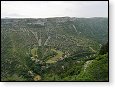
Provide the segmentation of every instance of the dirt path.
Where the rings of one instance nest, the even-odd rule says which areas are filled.
[[[85,73],[86,69],[89,65],[90,64],[91,64],[93,60],[89,60],[91,61],[87,61],[84,66],[84,71]]]
[[[73,27],[77,33],[77,30],[75,26],[73,24]]]

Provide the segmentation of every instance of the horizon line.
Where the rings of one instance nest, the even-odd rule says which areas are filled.
[[[1,19],[35,19],[33,18],[37,19],[39,19],[41,18],[35,17],[1,17]],[[107,18],[109,17],[104,17],[98,16],[100,17],[96,16],[98,17],[71,17],[67,16],[64,16],[60,17],[46,17],[40,19],[52,18],[60,18],[64,17],[73,18]]]

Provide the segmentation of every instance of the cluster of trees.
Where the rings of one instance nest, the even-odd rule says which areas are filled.
[[[86,59],[88,58],[84,59],[86,58],[78,60],[77,61],[77,57],[76,56],[76,60],[71,58],[75,58],[75,55],[74,57],[70,57],[66,58],[62,61],[60,61],[55,64],[49,67],[51,68],[47,69],[45,73],[47,73],[43,76],[43,80],[48,81],[108,81],[108,53],[107,46],[108,48],[108,43],[104,45],[103,45],[99,53],[99,54],[96,55],[96,56]],[[87,66],[85,69],[85,67],[86,63],[88,65]],[[87,63],[88,62],[90,62],[90,64],[88,64]]]

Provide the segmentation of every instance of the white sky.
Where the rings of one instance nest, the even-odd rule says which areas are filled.
[[[108,17],[108,2],[106,1],[1,1],[1,16],[2,18],[6,17],[17,18],[39,18],[56,17],[62,17],[66,16],[73,17]]]

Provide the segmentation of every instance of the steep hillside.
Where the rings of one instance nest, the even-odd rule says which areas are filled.
[[[37,80],[37,76],[39,80],[51,80],[55,78],[54,75],[61,77],[62,78],[58,80],[63,80],[71,74],[79,74],[81,70],[81,68],[87,60],[93,58],[98,54],[100,50],[102,45],[106,43],[108,40],[108,18],[90,18],[61,17],[57,17],[53,18],[41,18],[33,19],[35,18],[15,19],[1,19],[1,69],[2,71],[1,76],[3,81],[13,81],[11,80],[18,81],[16,80],[25,81],[30,81]],[[63,74],[62,73],[62,77],[60,72],[66,72],[69,68],[70,72],[71,73]],[[57,68],[56,73],[51,74],[51,73],[56,66]],[[68,66],[72,66],[72,67],[71,71]],[[73,69],[75,69],[76,70],[72,73]],[[67,68],[65,71],[65,66]],[[50,76],[52,77],[54,78],[50,78]]]

